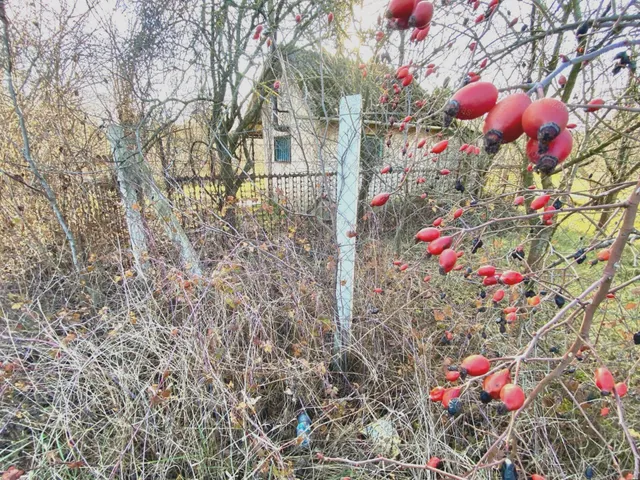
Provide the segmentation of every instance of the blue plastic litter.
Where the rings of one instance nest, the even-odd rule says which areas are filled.
[[[309,447],[310,443],[311,421],[310,417],[304,412],[298,415],[298,423],[296,429],[296,433],[297,437],[301,439],[300,446],[304,448]]]

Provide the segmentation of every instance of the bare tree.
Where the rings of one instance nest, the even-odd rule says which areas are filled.
[[[2,25],[3,32],[2,39],[4,58],[4,71],[6,83],[10,98],[18,121],[22,139],[22,151],[24,158],[33,174],[41,186],[47,200],[68,242],[73,264],[77,271],[81,270],[83,263],[78,254],[76,242],[74,235],[68,225],[58,205],[55,194],[47,181],[40,171],[37,160],[32,155],[29,133],[27,127],[13,80],[12,54],[10,36],[9,21],[6,11],[6,4],[5,0],[0,0],[0,21]]]

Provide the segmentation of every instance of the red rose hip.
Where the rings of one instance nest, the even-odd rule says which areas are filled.
[[[526,151],[529,161],[535,165],[537,170],[544,173],[550,173],[556,166],[564,161],[571,153],[573,145],[573,139],[568,130],[563,130],[559,135],[546,146],[544,153],[540,153],[540,145],[538,140],[533,138],[529,139],[526,147]]]
[[[565,104],[558,100],[550,98],[543,98],[532,103],[525,111],[522,117],[522,126],[525,133],[531,138],[537,139],[542,147],[546,146],[564,130],[568,122],[569,116],[567,108]]]
[[[496,104],[498,96],[498,90],[492,83],[486,82],[476,82],[468,85],[457,91],[445,107],[445,124],[448,125],[453,118],[464,120],[468,120],[478,118],[491,110]]]
[[[498,152],[501,144],[509,143],[518,139],[523,134],[522,117],[525,111],[532,103],[528,95],[524,93],[518,93],[506,97],[495,105],[488,114],[485,120],[483,128],[485,151],[490,154],[494,154]]]

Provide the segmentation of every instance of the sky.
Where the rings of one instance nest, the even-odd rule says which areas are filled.
[[[502,0],[498,10],[491,21],[475,25],[473,20],[477,14],[486,10],[487,1],[483,1],[480,8],[475,13],[465,0],[452,1],[446,8],[441,0],[436,2],[433,24],[428,38],[422,44],[412,45],[406,42],[406,58],[415,62],[434,63],[439,67],[436,74],[427,78],[420,78],[421,86],[428,92],[440,87],[449,79],[449,86],[459,85],[466,73],[477,70],[478,64],[491,53],[530,34],[519,31],[530,16],[530,2],[514,0]],[[50,22],[52,30],[57,29],[56,12],[73,12],[72,21],[83,21],[83,31],[91,42],[107,47],[116,37],[121,43],[130,26],[132,11],[125,0],[48,0],[44,3],[49,14],[43,17],[45,23]],[[376,43],[373,37],[379,16],[384,12],[387,2],[383,0],[365,0],[354,9],[354,16],[349,19],[344,46],[356,61],[368,62],[372,59]],[[489,67],[482,73],[483,79],[490,80],[500,88],[522,83],[527,69],[523,62],[530,60],[527,48],[521,48],[516,56],[511,55],[495,63],[489,57]],[[155,94],[160,100],[173,96],[186,98],[198,89],[198,78],[193,71],[187,74],[163,71],[161,75],[151,76]],[[626,74],[596,79],[590,76],[598,69],[586,68],[585,78],[598,80],[580,84],[576,90],[575,102],[587,101],[594,96],[610,97],[623,88]],[[82,91],[88,105],[97,116],[107,118],[114,111],[112,86],[108,83],[88,82],[87,88]],[[91,57],[91,68],[87,72],[99,76],[110,77],[113,66]],[[396,59],[401,36],[397,31],[388,34],[386,50]],[[561,53],[573,56],[577,43],[572,31],[564,35]],[[601,5],[600,0],[581,0],[583,12],[587,13]],[[473,53],[467,48],[474,36],[481,37],[480,46]],[[547,0],[544,2],[552,13],[557,10],[559,0]],[[615,51],[594,63],[612,64]],[[248,81],[242,86],[243,94],[251,93],[254,82]],[[258,58],[258,65],[253,71],[254,76],[259,75],[259,62],[267,56],[265,49]],[[25,14],[15,10],[16,2],[10,4],[10,16]],[[508,22],[517,16],[519,20],[513,30],[507,27]],[[329,37],[322,43],[323,47],[333,51],[331,41]],[[639,13],[636,5],[629,8],[629,13]],[[465,18],[470,21],[467,25],[463,24]],[[454,45],[445,47],[452,40]],[[553,45],[551,38],[548,49]],[[241,60],[240,69],[245,67]],[[596,90],[590,92],[587,86]],[[545,59],[535,58],[536,62]]]

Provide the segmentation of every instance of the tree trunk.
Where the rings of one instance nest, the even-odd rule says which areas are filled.
[[[125,138],[124,129],[118,125],[110,125],[107,130],[107,137],[112,149],[114,158],[114,167],[116,172],[120,194],[125,210],[125,218],[129,235],[134,262],[134,266],[140,275],[145,276],[149,266],[148,257],[148,243],[139,201],[141,196],[140,183],[137,173],[137,163],[135,142],[131,137]]]
[[[162,137],[158,138],[158,151],[161,163],[163,174],[164,185],[167,196],[169,200],[172,200],[173,186],[171,175],[169,168],[169,161],[166,154]],[[169,146],[169,139],[168,144]]]
[[[3,27],[3,37],[2,41],[6,57],[4,68],[7,87],[13,108],[18,120],[23,142],[23,156],[29,166],[31,171],[40,184],[45,194],[47,200],[69,244],[73,264],[76,271],[80,271],[83,267],[81,260],[78,256],[76,242],[75,238],[62,213],[57,203],[56,197],[48,182],[41,173],[37,163],[31,153],[30,141],[23,113],[18,102],[18,97],[13,82],[12,62],[9,33],[9,22],[6,15],[5,0],[0,0],[0,21]]]
[[[184,267],[193,275],[201,275],[200,263],[197,254],[174,213],[171,205],[155,182],[147,165],[141,156],[135,140],[135,133],[127,131],[122,126],[112,125],[108,131],[108,137],[114,151],[115,164],[125,209],[127,224],[131,240],[132,249],[137,268],[142,274],[148,267],[148,262],[145,255],[148,250],[140,202],[138,198],[141,192],[149,199],[166,234],[179,251]]]
[[[601,213],[597,224],[599,229],[603,228],[613,213],[612,210],[603,210]],[[612,192],[607,195],[601,200],[600,204],[605,205],[612,203],[615,201],[618,192]]]
[[[531,269],[534,270],[541,268],[540,262],[542,261],[547,251],[549,243],[555,231],[555,226],[551,226],[541,229],[533,240],[529,252],[527,259],[527,262]],[[553,189],[553,184],[550,176],[546,174],[541,174],[541,180],[543,189]],[[540,225],[540,218],[537,218],[532,221],[532,225]]]
[[[140,163],[142,185],[145,195],[149,198],[156,213],[166,234],[179,251],[182,263],[191,275],[196,276],[201,276],[202,272],[198,255],[175,214],[172,206],[160,189],[153,178],[147,164],[142,159]]]
[[[629,169],[625,168],[629,157],[630,146],[629,143],[629,137],[626,136],[622,137],[615,161],[614,165],[610,166],[605,158],[609,171],[612,177],[612,183],[615,184],[625,179],[632,173],[633,169]],[[598,228],[602,228],[610,218],[612,214],[612,210],[603,210],[600,215],[598,222]],[[614,202],[617,196],[617,192],[606,195],[601,201],[600,204],[605,205]],[[630,76],[629,82],[632,81]]]

